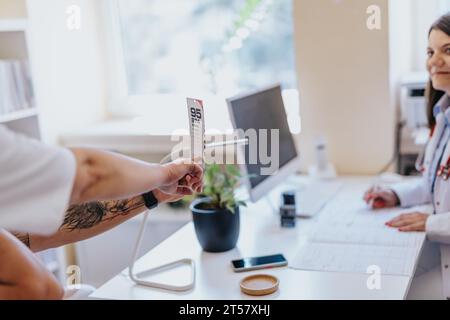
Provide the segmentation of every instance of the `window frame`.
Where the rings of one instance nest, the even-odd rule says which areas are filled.
[[[120,117],[142,116],[150,113],[147,106],[151,104],[161,105],[167,108],[178,104],[185,99],[185,95],[179,94],[154,94],[130,95],[128,85],[127,76],[127,72],[125,63],[119,13],[119,5],[118,0],[102,0],[105,28],[104,36],[107,55],[107,71],[109,92],[108,93],[107,111],[109,115]],[[412,41],[410,54],[412,58],[412,62],[410,67],[410,71],[419,70],[424,70],[424,66],[422,62],[424,53],[417,49],[418,41],[413,41],[413,35],[421,26],[414,25],[410,35]],[[449,0],[438,0],[431,3],[434,7],[434,12],[442,12],[447,6]],[[409,3],[412,7],[412,19],[416,18],[418,14],[417,2]]]
[[[102,6],[104,29],[103,35],[105,39],[105,43],[107,67],[108,96],[107,109],[108,113],[119,116],[125,116],[129,114],[124,107],[129,104],[129,94],[125,62],[123,50],[118,7],[118,0],[102,0]]]
[[[185,100],[185,96],[178,94],[152,94],[132,95],[129,90],[127,76],[126,64],[124,55],[122,34],[119,14],[119,5],[118,0],[102,0],[104,16],[104,31],[105,41],[107,68],[108,85],[109,89],[107,101],[107,113],[114,117],[123,117],[144,116],[150,113],[148,109],[148,104],[154,104],[166,106],[173,106],[181,100]]]
[[[114,117],[124,117],[143,116],[150,115],[153,111],[148,108],[149,104],[163,106],[169,110],[165,111],[168,117],[171,111],[177,112],[175,109],[170,110],[172,106],[176,106],[185,103],[186,94],[181,92],[173,94],[149,94],[131,95],[128,86],[126,65],[123,48],[122,30],[120,24],[120,17],[119,4],[118,0],[102,0],[103,6],[105,29],[108,32],[104,32],[106,43],[105,47],[107,51],[107,72],[109,88],[108,96],[107,109],[108,114]],[[206,101],[214,101],[223,100],[224,112],[227,112],[226,102],[226,98],[219,95],[207,94],[202,94]],[[191,95],[196,93],[190,93]]]

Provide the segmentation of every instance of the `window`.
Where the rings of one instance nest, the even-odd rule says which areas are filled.
[[[216,120],[220,120],[226,112],[225,98],[243,92],[260,88],[278,82],[282,84],[288,117],[293,119],[290,124],[293,131],[299,131],[298,100],[295,63],[293,33],[292,0],[132,0],[115,0],[113,6],[116,28],[116,65],[122,65],[122,70],[118,73],[119,83],[115,87],[122,87],[113,94],[121,92],[122,97],[114,99],[113,113],[143,115],[154,111],[155,104],[165,105],[166,112],[174,112],[173,106],[184,107],[186,95],[202,98],[213,105],[219,105]],[[296,117],[288,116],[296,113]]]

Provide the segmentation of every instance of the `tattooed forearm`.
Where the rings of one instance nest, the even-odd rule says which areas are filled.
[[[118,216],[124,216],[135,210],[146,207],[142,197],[137,197],[132,199],[98,202],[94,202],[78,205],[71,206],[67,211],[62,225],[59,229],[66,229],[70,231],[81,229],[88,229],[106,220],[111,220]]]
[[[122,200],[95,202],[71,206],[67,211],[63,222],[58,231],[51,235],[47,236],[26,233],[12,232],[16,237],[33,251],[36,252],[86,239],[99,234],[108,230],[139,213],[144,212],[146,209],[142,195],[128,200]],[[76,230],[81,232],[72,232]]]
[[[12,232],[13,235],[24,244],[29,248],[30,246],[30,235],[28,233],[24,233]]]

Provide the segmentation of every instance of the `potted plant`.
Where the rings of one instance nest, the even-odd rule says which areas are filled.
[[[233,165],[228,165],[220,166],[216,164],[206,165],[204,176],[204,189],[197,199],[192,202],[190,206],[193,216],[193,220],[196,234],[199,242],[204,250],[210,252],[220,252],[227,251],[234,248],[237,242],[239,235],[240,224],[239,217],[239,206],[246,206],[246,202],[235,199],[235,190],[239,183],[241,176],[239,170]]]

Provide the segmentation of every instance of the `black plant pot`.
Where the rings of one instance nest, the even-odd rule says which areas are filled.
[[[223,252],[233,249],[236,245],[239,235],[240,228],[239,211],[239,207],[236,208],[234,213],[226,209],[224,210],[202,209],[202,207],[210,201],[209,198],[200,198],[193,201],[190,208],[193,214],[193,219],[196,235],[200,244],[205,251],[212,252]]]

